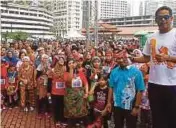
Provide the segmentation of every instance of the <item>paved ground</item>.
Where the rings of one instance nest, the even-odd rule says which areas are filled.
[[[19,109],[21,108],[15,108],[11,109],[7,109],[2,111],[1,114],[1,124],[0,128],[55,128],[54,123],[52,119],[53,118],[49,118],[49,119],[46,117],[42,118],[41,120],[37,118],[37,115],[35,111],[26,113],[21,110]]]
[[[7,109],[2,111],[1,114],[1,123],[0,128],[55,128],[55,126],[52,118],[48,118],[44,116],[42,119],[38,119],[37,116],[37,115],[36,111],[30,112],[23,112],[23,110],[19,108],[15,108],[11,109]],[[111,123],[109,128],[114,128],[114,124],[112,123]],[[138,128],[140,128],[139,125]]]

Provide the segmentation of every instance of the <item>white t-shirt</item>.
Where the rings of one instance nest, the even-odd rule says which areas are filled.
[[[149,82],[156,84],[163,85],[167,85],[171,86],[172,85],[176,85],[176,63],[168,62],[159,63],[155,61],[155,53],[157,54],[162,53],[167,54],[172,56],[176,56],[176,29],[173,28],[173,29],[168,32],[163,34],[159,33],[159,31],[153,34],[148,38],[144,48],[143,50],[143,54],[149,56],[150,56],[151,60],[150,62],[151,62],[149,78]],[[152,41],[150,40],[156,40],[156,47],[153,47],[152,49]]]

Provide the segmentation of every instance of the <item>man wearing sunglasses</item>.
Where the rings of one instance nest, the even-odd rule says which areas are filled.
[[[155,20],[158,26],[159,30],[159,31],[151,35],[147,40],[145,46],[143,50],[143,56],[141,57],[136,58],[132,58],[132,61],[141,63],[144,62],[149,62],[150,60],[151,67],[150,65],[149,82],[148,89],[150,105],[152,111],[152,115],[153,127],[156,128],[176,128],[176,29],[173,28],[172,25],[173,20],[172,11],[169,7],[165,6],[162,6],[156,11],[155,16]]]

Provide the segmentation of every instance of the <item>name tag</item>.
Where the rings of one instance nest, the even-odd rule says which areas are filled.
[[[81,81],[80,77],[76,77],[78,78],[74,78],[72,81],[72,86],[73,88],[82,87],[82,79]]]
[[[56,82],[56,89],[61,89],[65,88],[65,82]]]
[[[5,79],[0,79],[0,81],[1,85],[5,85]]]
[[[15,78],[9,78],[9,83],[13,83],[11,84],[15,83]]]

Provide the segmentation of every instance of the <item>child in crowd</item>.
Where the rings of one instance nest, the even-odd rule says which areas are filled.
[[[6,88],[9,101],[8,100],[9,104],[9,107],[12,108],[16,106],[17,106],[18,95],[17,92],[18,88],[17,83],[17,73],[16,68],[14,64],[10,64],[9,68],[8,69],[8,84],[7,88]]]
[[[88,125],[88,127],[86,128],[101,128],[103,126],[104,128],[108,128],[107,123],[107,112],[105,108],[106,104],[107,104],[108,94],[107,77],[102,75],[101,75],[96,86],[94,90],[90,90],[90,94],[93,94],[94,96],[93,108],[93,112],[95,119],[92,124]]]
[[[1,86],[1,109],[6,109],[5,105],[6,107],[5,103],[6,104],[5,102],[7,101],[6,89],[5,89],[8,84],[7,79],[7,70],[9,65],[6,63],[6,60],[2,58],[1,61],[1,78],[0,80],[1,84],[0,82]]]
[[[94,90],[97,82],[98,82],[98,80],[100,77],[102,71],[101,64],[101,59],[97,56],[96,56],[92,58],[91,74],[89,79],[90,81],[89,80],[90,85],[89,86],[89,90]],[[94,97],[92,96],[94,95],[89,94],[88,98],[89,104],[90,105],[89,108],[89,112],[90,120],[92,121],[94,120],[93,113],[93,106],[92,102]]]
[[[145,63],[146,64],[144,64],[140,67],[140,71],[141,70],[143,74],[144,80],[146,86],[146,90],[143,92],[142,96],[141,107],[140,105],[141,111],[140,118],[141,120],[140,125],[141,123],[141,128],[152,128],[151,116],[151,112],[149,103],[148,94],[148,85],[149,69],[149,65]]]

